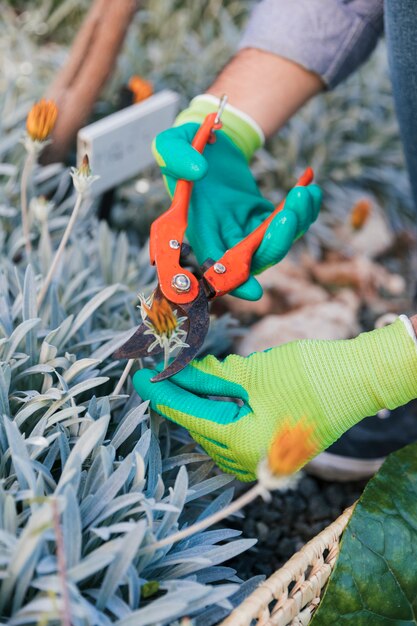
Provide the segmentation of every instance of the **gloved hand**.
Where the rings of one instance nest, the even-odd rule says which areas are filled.
[[[403,318],[384,328],[361,334],[356,339],[332,341],[303,340],[290,343],[245,357],[233,355],[221,362],[211,355],[193,363],[171,379],[156,383],[149,382],[156,372],[146,369],[136,372],[133,378],[135,389],[144,400],[150,399],[151,407],[165,417],[185,427],[196,440],[225,472],[233,474],[242,481],[255,480],[258,463],[265,457],[274,438],[289,421],[307,420],[313,429],[312,436],[317,453],[326,448],[357,422],[383,408],[393,409],[417,397],[417,350],[408,318]],[[242,405],[228,401],[203,398],[207,395],[238,398]]]
[[[263,142],[263,133],[255,122],[232,107],[227,106],[222,115],[223,130],[216,132],[215,144],[207,145],[203,156],[191,146],[195,133],[207,114],[218,109],[218,99],[208,95],[195,98],[188,109],[180,114],[174,127],[159,134],[153,142],[153,152],[165,178],[169,194],[173,195],[177,179],[182,178],[195,182],[189,211],[187,236],[200,265],[208,258],[217,260],[230,248],[255,229],[275,208],[273,204],[262,197],[248,165],[248,161]],[[321,192],[317,184],[306,187],[298,187],[289,192],[283,211],[272,221],[259,248],[253,257],[252,274],[258,274],[268,267],[277,263],[286,255],[294,240],[301,236],[317,218],[321,202]],[[262,295],[262,288],[257,280],[252,276],[234,291],[233,295],[250,300],[258,300]]]

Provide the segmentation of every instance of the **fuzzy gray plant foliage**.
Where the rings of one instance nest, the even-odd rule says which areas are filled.
[[[224,528],[200,533],[184,541],[156,550],[152,544],[224,506],[233,496],[233,489],[224,489],[231,477],[212,474],[213,465],[184,434],[151,417],[129,383],[125,395],[112,394],[125,364],[110,359],[113,352],[126,338],[137,321],[135,289],[151,290],[155,276],[148,264],[147,249],[128,244],[125,234],[113,234],[105,223],[99,224],[86,206],[48,295],[40,310],[36,307],[39,284],[67,219],[67,211],[75,199],[68,192],[68,173],[52,171],[57,187],[46,210],[44,201],[32,202],[33,253],[29,266],[24,260],[24,245],[17,211],[12,211],[13,188],[3,195],[8,202],[0,221],[0,617],[11,625],[58,623],[66,612],[75,626],[103,624],[170,624],[183,615],[196,615],[210,605],[216,620],[230,608],[250,586],[240,591],[235,571],[219,564],[253,545],[254,540],[236,539],[238,532]],[[52,186],[46,171],[37,171],[33,192]]]
[[[150,424],[146,405],[136,397],[110,397],[99,390],[108,387],[112,365],[106,364],[92,352],[90,358],[77,357],[90,342],[84,342],[82,327],[75,321],[88,318],[85,305],[75,317],[70,314],[54,329],[50,319],[60,313],[52,303],[49,314],[40,320],[36,309],[34,273],[29,265],[22,284],[10,279],[7,270],[2,273],[0,321],[3,337],[0,343],[0,451],[1,455],[0,474],[0,614],[9,624],[56,623],[64,610],[64,590],[68,595],[72,625],[172,623],[176,617],[197,613],[209,604],[227,608],[226,598],[237,591],[235,571],[218,565],[254,543],[250,540],[229,541],[239,533],[224,529],[199,534],[181,543],[157,551],[151,545],[179,528],[224,506],[232,497],[233,489],[227,489],[208,503],[207,497],[225,486],[231,479],[225,476],[208,477],[211,466],[205,456],[192,451],[192,444],[180,442],[157,420]],[[64,575],[59,570],[57,556],[57,530],[53,514],[55,505],[58,510],[65,566]]]
[[[9,43],[19,49],[19,64],[10,66],[0,96],[0,316],[0,622],[15,625],[71,623],[75,626],[173,624],[189,615],[197,626],[215,624],[251,591],[258,580],[242,583],[234,570],[221,564],[254,545],[254,540],[238,538],[239,532],[223,527],[208,530],[157,549],[154,543],[226,506],[233,497],[232,477],[213,473],[213,464],[184,432],[150,414],[127,380],[121,394],[113,394],[125,366],[111,357],[138,323],[137,291],[151,292],[155,284],[154,270],[149,265],[147,245],[139,245],[137,237],[111,231],[107,224],[97,222],[95,205],[86,201],[43,304],[39,308],[36,299],[75,202],[68,170],[61,165],[35,168],[29,187],[30,206],[29,217],[33,251],[27,264],[20,218],[20,180],[24,149],[20,142],[26,113],[55,69],[53,61],[39,52],[28,15],[18,18],[6,10],[2,28],[10,20]],[[212,326],[205,349],[215,353],[229,343],[237,329],[230,317],[224,317]],[[24,80],[29,54],[37,81]],[[25,22],[27,29],[14,28],[16,18]]]

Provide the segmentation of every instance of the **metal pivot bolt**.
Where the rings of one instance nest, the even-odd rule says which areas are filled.
[[[226,268],[222,263],[216,262],[213,267],[214,271],[219,274],[222,274],[226,272]]]
[[[189,291],[191,286],[191,282],[189,278],[184,274],[178,274],[173,277],[172,281],[172,285],[177,291],[181,292],[185,292]]]
[[[180,248],[180,244],[177,240],[173,239],[169,241],[169,244],[170,248],[174,249],[178,249]]]

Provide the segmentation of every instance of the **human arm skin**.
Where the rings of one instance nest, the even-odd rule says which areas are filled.
[[[300,65],[275,54],[254,48],[247,48],[238,52],[205,92],[219,98],[224,94],[227,94],[228,102],[254,119],[260,126],[266,137],[270,136],[280,129],[304,103],[324,89],[325,85],[321,78],[314,72],[306,70]]]
[[[358,68],[370,56],[384,30],[384,0],[299,0],[292,2],[285,0],[262,0],[255,3],[239,45],[240,50],[206,92],[215,96],[228,95],[230,103],[254,118],[268,136],[280,128],[306,101],[324,88],[333,88]]]

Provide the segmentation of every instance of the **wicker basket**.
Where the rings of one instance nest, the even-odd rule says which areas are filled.
[[[313,613],[320,601],[321,594],[335,564],[339,551],[339,541],[352,513],[354,506],[353,504],[335,521],[310,541],[283,566],[264,582],[240,605],[222,622],[220,626],[250,626],[253,620],[259,626],[306,626],[310,621]]]

